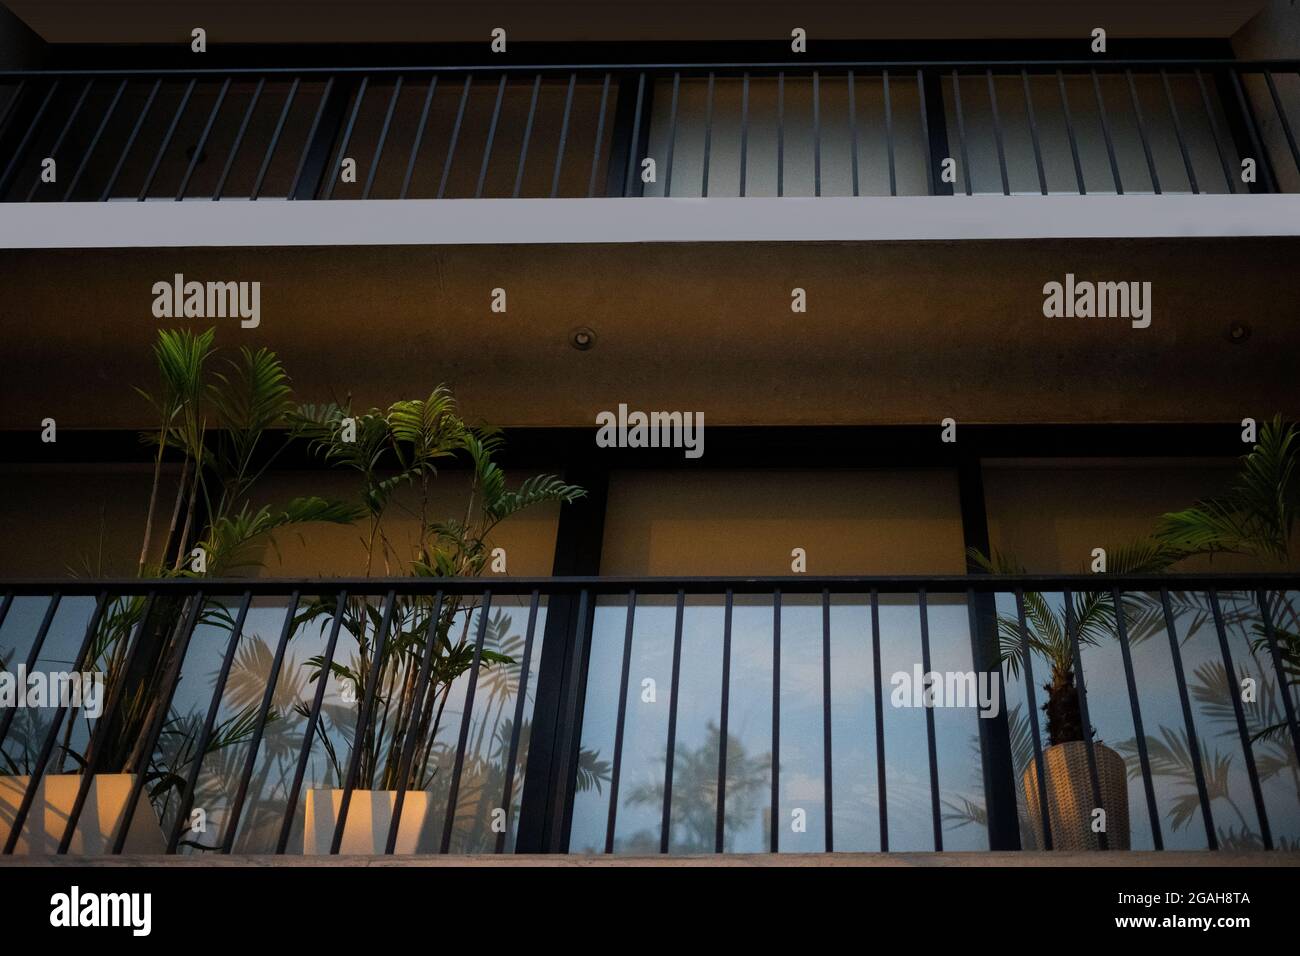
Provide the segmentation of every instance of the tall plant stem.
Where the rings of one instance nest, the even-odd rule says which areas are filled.
[[[179,540],[175,562],[173,570],[179,571],[185,557],[197,504],[197,500],[202,488],[203,467],[201,457],[196,457],[193,485],[189,497],[185,523]],[[202,454],[205,426],[200,429],[197,449],[198,455]]]
[[[180,478],[178,482],[176,495],[169,527],[167,540],[169,544],[173,540],[176,533],[189,475],[190,460],[187,454],[184,461]],[[166,568],[166,555],[165,552],[160,563],[160,567]],[[181,549],[178,544],[178,554]]]
[[[158,452],[156,456],[142,545],[138,563],[137,577],[142,577],[150,545],[154,515],[159,489],[166,430],[165,427],[160,431]]]

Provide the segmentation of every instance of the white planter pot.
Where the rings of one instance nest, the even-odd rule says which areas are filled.
[[[1053,850],[1079,851],[1100,849],[1099,835],[1092,830],[1092,817],[1096,801],[1088,768],[1086,742],[1076,740],[1048,747],[1043,753],[1049,821]],[[1111,850],[1129,850],[1130,832],[1126,765],[1118,752],[1096,741],[1094,746],[1106,825],[1107,846]],[[1042,816],[1036,763],[1031,762],[1023,774],[1022,783],[1035,849],[1042,849]]]
[[[339,853],[345,855],[384,855],[397,791],[376,791],[354,790],[351,797]],[[313,789],[306,792],[303,837],[303,855],[329,855],[344,790],[338,789]],[[433,845],[436,822],[431,816],[429,794],[423,791],[407,791],[404,797],[401,817],[394,852],[398,854],[415,854],[422,843],[427,848]]]
[[[111,853],[114,835],[122,818],[135,781],[134,774],[96,774],[92,781],[68,851],[72,855],[103,855]],[[42,776],[36,797],[30,809],[14,851],[15,855],[47,855],[56,854],[83,777],[74,773]],[[160,826],[146,794],[142,789],[123,850],[127,854],[163,854],[167,847]],[[29,776],[0,776],[0,847],[7,841],[30,780]]]

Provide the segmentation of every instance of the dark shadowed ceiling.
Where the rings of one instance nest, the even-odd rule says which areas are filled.
[[[485,39],[492,27],[502,26],[519,41],[740,40],[783,39],[795,25],[807,29],[811,39],[959,39],[1087,36],[1098,25],[1115,37],[1228,37],[1265,6],[1262,0],[1067,0],[812,0],[800,3],[765,0],[475,0],[6,0],[7,6],[49,42],[170,42],[187,38],[192,27],[205,26],[213,42],[446,42]]]

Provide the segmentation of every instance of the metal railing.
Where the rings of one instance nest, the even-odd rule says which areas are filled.
[[[755,63],[126,71],[0,72],[0,195],[7,201],[264,199],[815,195],[1096,192],[1300,192],[1300,156],[1293,129],[1300,120],[1300,62],[1150,61]],[[647,157],[658,165],[652,182],[642,175]],[[1246,159],[1255,163],[1253,178],[1240,168]]]
[[[347,819],[361,792],[391,794],[391,818],[376,820],[375,852],[409,852],[570,850],[577,790],[594,773],[607,804],[581,810],[594,851],[619,851],[618,828],[634,635],[650,601],[663,609],[655,628],[671,639],[671,684],[662,770],[659,852],[676,852],[674,799],[701,799],[675,788],[687,597],[721,610],[709,622],[709,653],[721,656],[721,681],[708,706],[719,718],[716,765],[714,852],[729,848],[728,756],[740,753],[729,720],[736,705],[736,664],[757,645],[737,645],[743,631],[771,642],[769,781],[765,850],[781,850],[782,740],[821,739],[825,850],[843,849],[834,825],[848,809],[836,794],[831,687],[851,664],[832,665],[832,638],[863,650],[871,735],[848,741],[876,771],[874,808],[880,850],[906,848],[891,840],[889,775],[882,645],[891,660],[919,623],[919,643],[904,652],[930,675],[933,655],[967,657],[976,675],[998,675],[996,714],[977,721],[983,822],[991,849],[1051,848],[1057,818],[1025,813],[1035,782],[1039,809],[1050,805],[1034,669],[1046,646],[1058,639],[1056,668],[1073,671],[1082,728],[1133,721],[1128,776],[1141,781],[1153,849],[1199,814],[1206,848],[1300,846],[1300,794],[1263,785],[1288,774],[1299,780],[1300,575],[811,577],[779,578],[627,578],[268,580],[184,579],[13,583],[0,588],[0,651],[12,648],[5,667],[28,675],[55,665],[109,674],[94,727],[76,728],[78,702],[49,698],[21,749],[14,740],[20,706],[0,708],[0,745],[8,774],[3,853],[35,852],[36,830],[58,817],[47,848],[54,852],[135,852],[133,818],[153,816],[159,852],[357,852]],[[783,715],[783,622],[786,639],[820,644],[821,724]],[[945,848],[939,762],[953,759],[952,741],[937,738],[935,706],[925,706],[925,759],[933,849]],[[189,838],[201,775],[213,776],[213,760],[222,767],[221,831],[208,841]],[[107,828],[97,845],[82,833],[94,783],[104,774],[124,774],[129,790],[115,818],[100,796],[93,818]],[[326,756],[335,769],[333,821],[304,823],[304,790]],[[616,689],[612,759],[603,765],[584,750],[584,741],[612,729],[585,726],[584,709]],[[427,716],[454,698],[461,712],[453,744],[440,745],[434,773],[412,771],[434,744]],[[1225,723],[1221,735],[1239,749],[1246,776],[1227,780],[1230,758],[1209,750],[1206,713]],[[445,804],[440,815],[422,808],[422,836],[413,841],[402,830],[403,807],[435,790]],[[1093,807],[1104,807],[1101,743],[1083,733]],[[490,773],[473,770],[476,798],[463,789],[489,732],[498,740],[501,762]],[[1156,780],[1181,773],[1188,792],[1162,817]],[[510,693],[478,701],[491,668],[513,674]],[[41,787],[77,751],[61,805]],[[1135,649],[1164,647],[1168,661],[1139,675]],[[1215,825],[1214,803],[1225,799],[1239,814],[1243,831]],[[499,610],[513,601],[527,619],[512,643]],[[1142,721],[1167,710],[1183,724],[1148,737]],[[383,779],[366,748],[386,738],[391,775]],[[966,612],[966,628],[936,624],[939,602]],[[304,724],[271,744],[267,728],[283,726],[291,710]],[[1251,794],[1254,821],[1233,802],[1230,781]],[[298,663],[294,649],[315,625],[314,657]],[[264,799],[272,760],[284,768],[275,800]],[[206,666],[214,672],[210,692],[182,679]],[[458,835],[468,812],[482,839],[470,846]],[[251,647],[261,669],[231,677]],[[1008,704],[1023,685],[1023,710],[1009,728]],[[796,605],[818,620],[797,638]],[[594,673],[593,643],[616,665]],[[240,831],[256,804],[261,837]],[[254,647],[251,631],[264,627],[279,638]],[[1189,654],[1203,656],[1189,692]],[[1102,657],[1114,649],[1123,668],[1109,670]],[[194,713],[178,715],[182,685]],[[354,689],[340,698],[331,678]],[[480,719],[495,706],[495,725]]]

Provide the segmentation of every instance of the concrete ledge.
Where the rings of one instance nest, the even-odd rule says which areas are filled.
[[[676,242],[996,240],[1001,239],[1300,236],[1300,195],[1245,195],[925,196],[921,197],[532,199],[272,201],[227,200],[0,204],[0,248],[259,247],[290,246],[562,244]]]
[[[881,867],[924,868],[947,867],[1086,867],[1090,868],[1221,867],[1300,867],[1300,852],[1135,851],[1104,853],[985,852],[784,854],[743,854],[695,856],[511,855],[453,855],[316,857],[245,855],[190,857],[162,856],[98,857],[49,856],[41,857],[0,857],[0,868],[37,867],[49,868],[94,866],[113,867],[319,867],[342,866],[377,867],[720,867]]]

